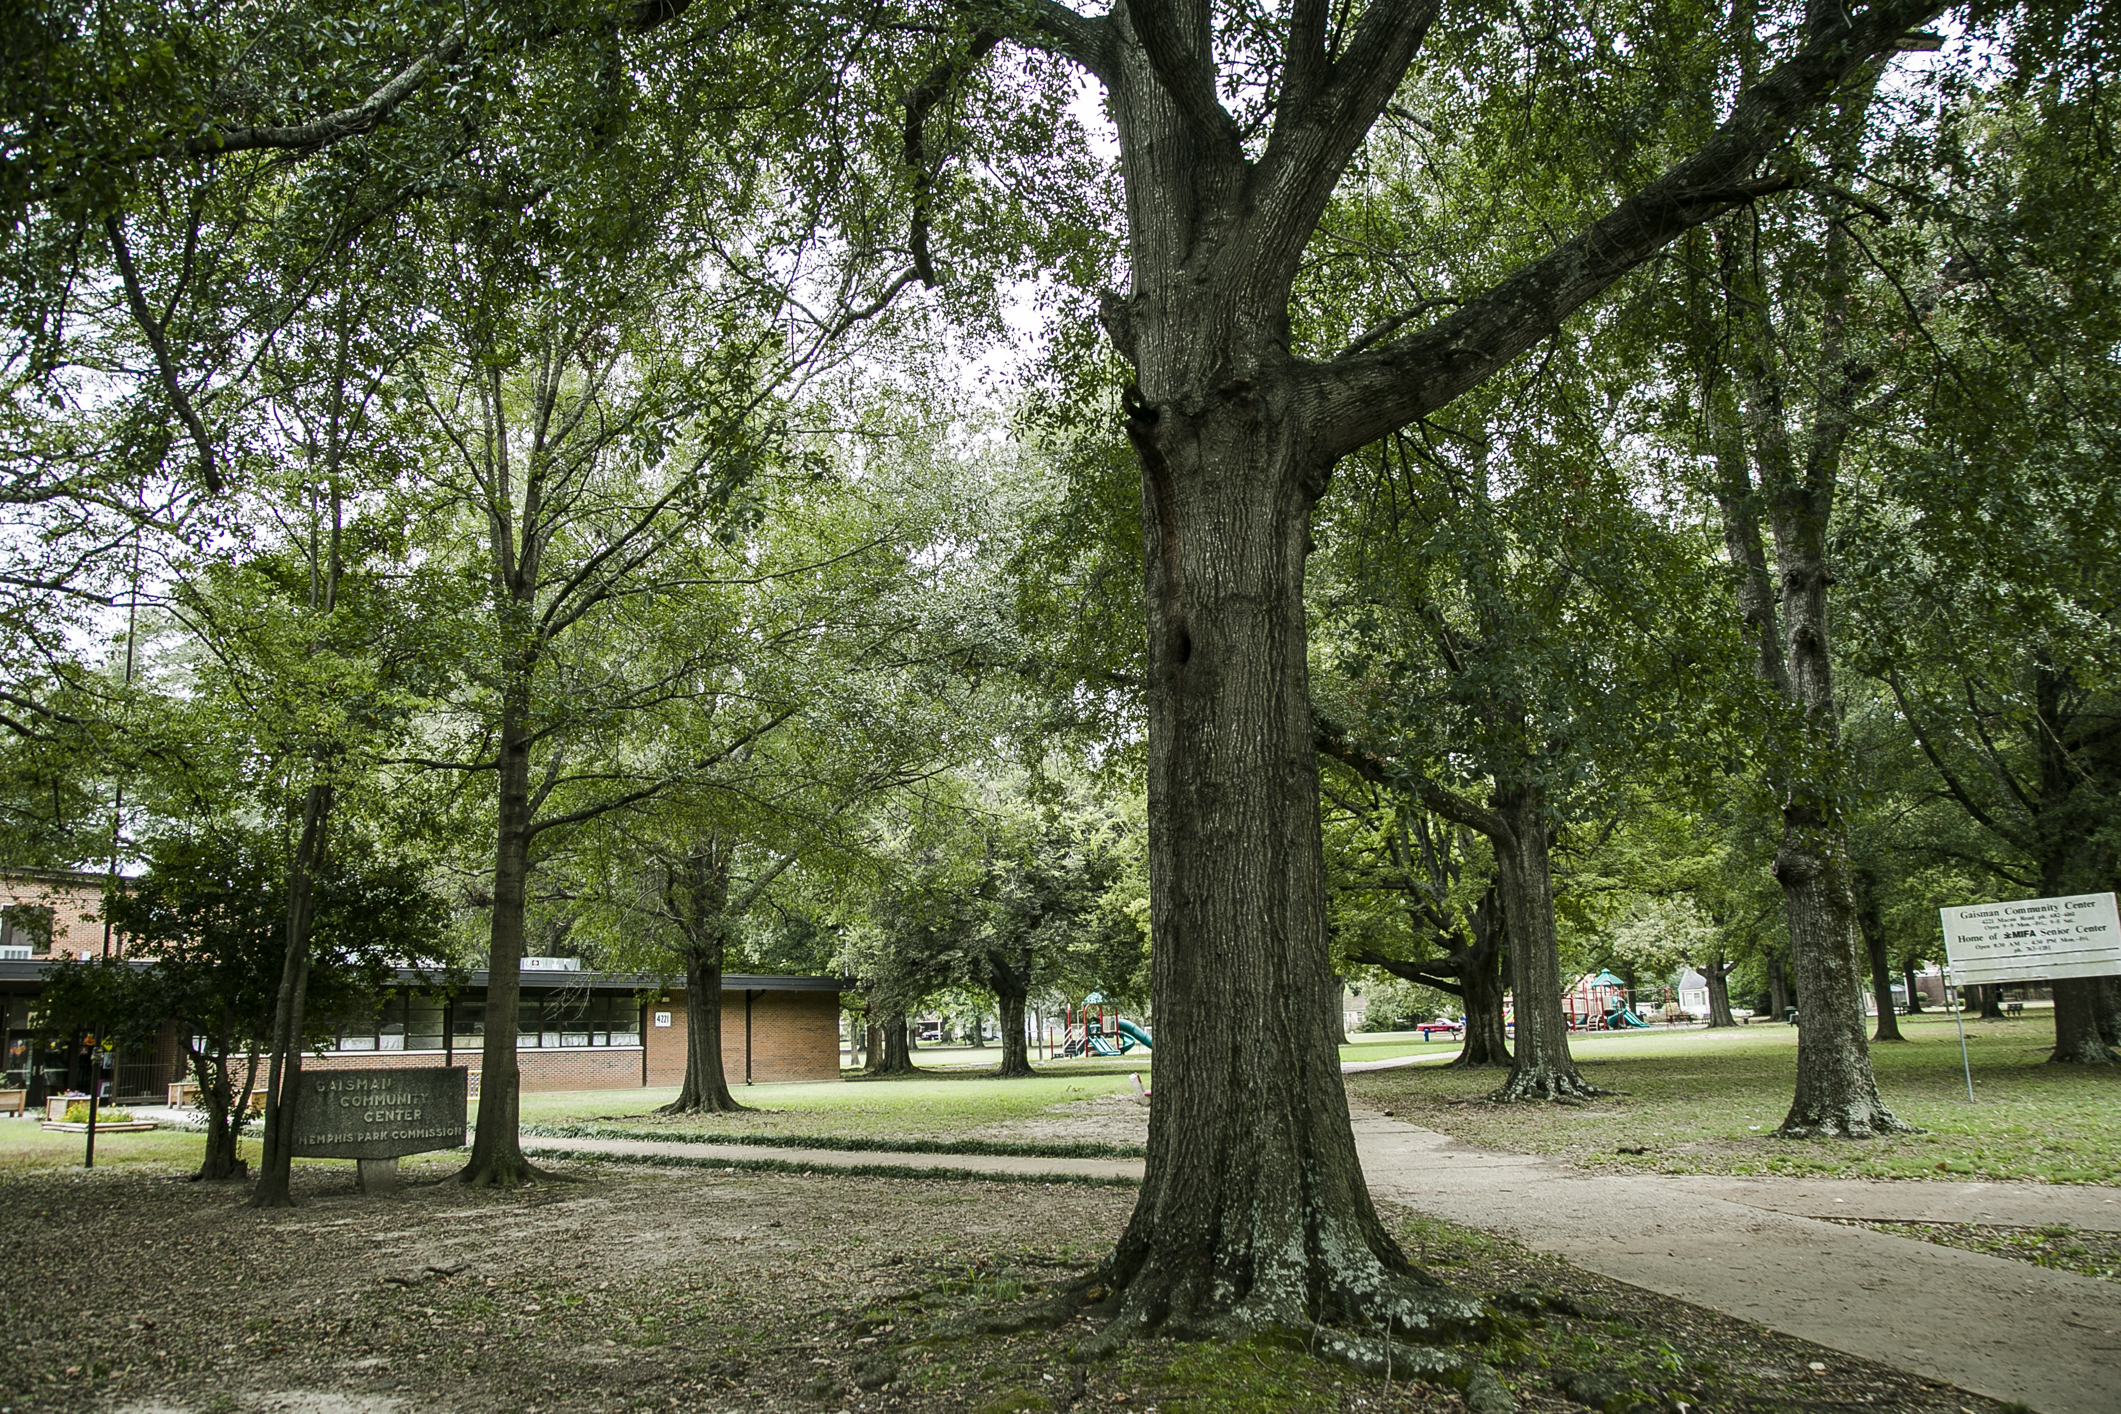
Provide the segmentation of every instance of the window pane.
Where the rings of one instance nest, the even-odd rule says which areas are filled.
[[[439,1050],[443,1048],[444,1012],[440,1001],[424,998],[414,998],[407,1007],[407,1021],[406,1048],[412,1050]]]

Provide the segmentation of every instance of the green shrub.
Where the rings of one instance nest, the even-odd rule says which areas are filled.
[[[98,1124],[130,1123],[133,1117],[129,1111],[100,1106],[96,1116]],[[70,1103],[65,1112],[64,1121],[68,1123],[87,1123],[89,1119],[89,1101],[79,1100]]]

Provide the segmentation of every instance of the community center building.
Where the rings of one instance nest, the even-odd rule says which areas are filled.
[[[514,1024],[522,1087],[526,1092],[677,1085],[684,1075],[691,1008],[685,988],[648,975],[587,973],[575,959],[525,958]],[[1,1089],[27,1089],[32,1106],[49,1094],[86,1086],[86,1066],[78,1046],[54,1046],[31,1031],[30,1018],[47,969],[66,957],[103,957],[106,941],[100,915],[102,875],[0,875],[0,903],[9,922],[0,943]],[[474,1088],[488,1024],[487,971],[452,974],[405,966],[374,1012],[346,1025],[305,1062],[305,1069],[469,1066]],[[724,1070],[731,1084],[833,1080],[840,1075],[839,993],[848,984],[836,977],[724,974],[721,1001]],[[164,1099],[169,1086],[187,1081],[180,1039],[169,1026],[153,1054],[120,1053],[109,1079],[113,1099]],[[107,943],[113,953],[122,953],[122,938]]]

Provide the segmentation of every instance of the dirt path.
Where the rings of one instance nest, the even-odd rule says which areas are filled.
[[[1904,1217],[1956,1209],[1998,1214],[1981,1220],[2011,1222],[2005,1211],[2043,1210],[2037,1221],[2065,1220],[2063,1209],[2112,1215],[2112,1189],[2033,1189],[2021,1195],[1992,1184],[1851,1184],[1587,1175],[1549,1159],[1475,1150],[1441,1134],[1358,1110],[1355,1135],[1373,1192],[1436,1216],[1499,1232],[1616,1279],[1762,1324],[1836,1350],[1904,1368],[2048,1414],[2111,1414],[2121,1399],[2121,1287],[2084,1277],[1799,1216],[1806,1208],[1831,1207],[1842,1217]]]

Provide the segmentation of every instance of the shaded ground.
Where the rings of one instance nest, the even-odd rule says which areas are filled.
[[[2110,1281],[2121,1282],[2121,1233],[2082,1230],[2068,1224],[2048,1224],[2031,1228],[1995,1225],[1841,1220],[1893,1236],[1919,1240]]]
[[[1046,1106],[1038,1117],[1012,1120],[983,1126],[969,1133],[973,1137],[992,1139],[1059,1142],[1101,1142],[1117,1144],[1147,1145],[1149,1108],[1137,1099],[1130,1085],[1127,1089],[1083,1099],[1068,1100]],[[1145,1073],[1145,1085],[1153,1082]]]
[[[676,1088],[530,1094],[522,1099],[522,1120],[542,1124],[619,1124],[628,1129],[660,1127],[794,1139],[810,1136],[953,1139],[981,1134],[994,1126],[1043,1118],[1051,1106],[1131,1092],[1130,1073],[1150,1074],[1145,1060],[1137,1064],[1069,1062],[1035,1078],[996,1083],[992,1071],[960,1070],[924,1072],[902,1077],[859,1077],[823,1083],[736,1087],[737,1099],[754,1108],[738,1113],[672,1117],[653,1112],[676,1097]]]
[[[1796,1030],[1771,1024],[1716,1031],[1658,1032],[1572,1038],[1572,1050],[1588,1080],[1621,1093],[1582,1106],[1481,1104],[1501,1074],[1419,1067],[1351,1075],[1350,1100],[1485,1148],[1560,1157],[1585,1170],[1640,1169],[1668,1173],[1773,1174],[1895,1178],[1983,1178],[2121,1184],[2121,1067],[2069,1067],[2045,1063],[2052,1046],[2052,1022],[2045,1014],[2032,1021],[1967,1023],[1977,1103],[1967,1102],[1956,1033],[1949,1019],[1901,1018],[1908,1042],[1871,1049],[1881,1089],[1889,1105],[1924,1133],[1863,1141],[1785,1141],[1772,1136],[1793,1095]]]
[[[585,1167],[582,1182],[497,1197],[437,1181],[382,1200],[354,1194],[344,1165],[301,1173],[302,1209],[260,1216],[235,1206],[232,1193],[178,1182],[149,1169],[13,1174],[0,1181],[0,1262],[11,1291],[0,1330],[0,1405],[12,1411],[303,1411],[307,1414],[413,1414],[417,1411],[790,1410],[827,1408],[1001,1411],[1062,1409],[1459,1411],[1462,1395],[1438,1385],[1360,1379],[1272,1341],[1233,1347],[1142,1343],[1117,1360],[1085,1368],[1066,1359],[1076,1333],[951,1338],[944,1325],[977,1308],[1014,1305],[1069,1279],[1111,1242],[1134,1200],[1126,1190]],[[1993,1403],[1582,1272],[1498,1240],[1390,1210],[1411,1252],[1465,1290],[1548,1294],[1503,1298],[1523,1314],[1502,1320],[1484,1353],[1528,1410],[1645,1404],[1760,1411],[1848,1409],[1997,1414]],[[448,1163],[429,1161],[408,1174],[444,1179]]]

